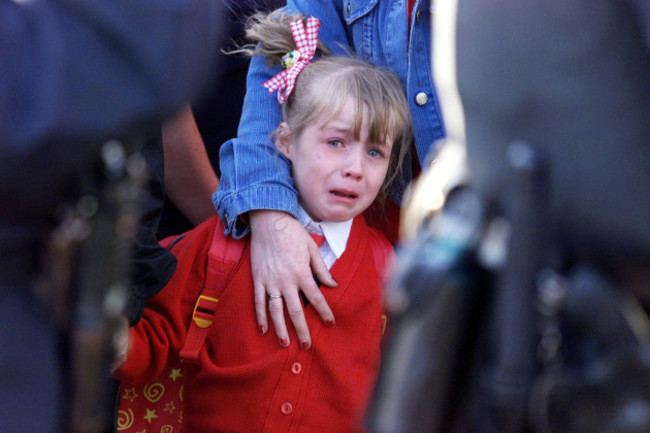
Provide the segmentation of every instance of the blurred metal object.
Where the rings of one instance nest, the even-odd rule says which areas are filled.
[[[71,359],[72,393],[70,431],[74,433],[101,432],[112,425],[114,398],[114,388],[111,384],[110,366],[115,356],[114,337],[123,323],[123,310],[127,296],[132,242],[140,213],[146,177],[146,165],[140,154],[123,142],[109,141],[103,145],[101,153],[101,177],[95,195],[96,204],[87,216],[90,232],[80,251],[78,269],[77,294],[73,307],[73,322],[70,329],[71,341]]]
[[[65,431],[72,433],[102,433],[112,431],[112,423],[115,393],[109,368],[115,357],[114,336],[124,325],[123,309],[126,301],[134,234],[140,214],[140,206],[146,195],[147,166],[139,151],[141,140],[135,138],[128,141],[110,140],[103,145],[97,165],[87,168],[79,182],[78,199],[73,203],[62,203],[56,213],[59,223],[48,240],[43,260],[43,269],[36,282],[37,292],[45,304],[49,306],[63,334],[67,336],[69,345],[70,403],[63,406],[67,409]]]
[[[552,341],[545,347],[553,350],[539,350],[546,367],[532,388],[529,415],[534,433],[563,433],[569,431],[586,431],[596,433],[640,433],[650,431],[650,334],[648,330],[648,317],[633,296],[615,287],[598,271],[591,267],[580,266],[564,278],[548,270],[539,277],[539,304],[542,314],[541,333]]]
[[[508,220],[511,227],[507,249],[507,259],[504,267],[497,272],[490,307],[491,318],[486,325],[489,354],[482,361],[476,387],[472,390],[477,402],[466,417],[470,431],[480,427],[482,432],[513,433],[525,432],[528,424],[527,415],[530,390],[540,367],[536,355],[536,348],[538,342],[536,304],[536,283],[539,272],[547,265],[546,261],[550,257],[545,218],[548,200],[547,167],[531,143],[518,141],[510,144],[506,153],[507,185],[501,198],[499,213]]]
[[[526,424],[528,394],[538,368],[536,356],[535,281],[546,251],[543,244],[545,191],[543,166],[529,143],[517,142],[511,145],[508,155],[511,182],[504,206],[495,211],[470,186],[456,186],[445,194],[442,206],[423,226],[416,238],[404,244],[400,250],[393,282],[388,291],[388,307],[394,321],[368,420],[369,427],[376,433],[443,432],[453,431],[523,432]],[[481,262],[487,249],[507,251],[507,256],[490,262],[490,270]],[[507,230],[496,230],[491,222],[504,218],[511,227]]]
[[[417,179],[413,181],[403,200],[400,227],[400,240],[405,241],[414,239],[426,221],[442,209],[445,203],[448,193],[454,188],[463,184],[467,177],[465,148],[463,144],[450,138],[444,138],[437,145],[437,153],[425,172]]]
[[[388,294],[388,307],[392,324],[378,382],[367,420],[369,428],[375,433],[398,433],[444,431],[451,419],[449,409],[454,388],[458,386],[456,373],[463,360],[462,350],[473,337],[473,320],[479,317],[476,313],[487,286],[483,281],[484,274],[476,264],[473,253],[482,231],[484,206],[471,189],[457,188],[447,198],[445,206],[426,223],[416,239],[411,240],[398,251],[397,267]]]
[[[647,313],[634,296],[608,280],[603,271],[577,263],[568,264],[549,241],[547,226],[548,168],[530,143],[513,142],[506,153],[508,182],[498,204],[485,202],[470,186],[457,186],[446,195],[444,206],[425,221],[416,238],[400,246],[394,277],[388,293],[388,306],[392,322],[379,379],[366,423],[374,433],[446,432],[517,433],[564,433],[574,431],[600,433],[638,433],[650,431],[650,321]]]

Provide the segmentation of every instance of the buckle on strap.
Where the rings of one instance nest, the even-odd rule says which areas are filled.
[[[192,319],[196,325],[200,328],[206,328],[212,325],[213,321],[213,317],[216,310],[216,304],[220,301],[216,298],[202,295],[197,299],[194,309]]]

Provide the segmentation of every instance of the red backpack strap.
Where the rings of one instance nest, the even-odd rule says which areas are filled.
[[[224,235],[224,226],[216,215],[204,223],[213,225],[211,244],[208,253],[208,259],[204,287],[196,302],[191,322],[190,322],[185,342],[180,351],[180,359],[190,363],[197,363],[199,353],[204,343],[213,320],[219,298],[231,279],[242,255],[245,241]],[[179,237],[166,243],[171,247],[183,239]],[[182,261],[184,256],[178,255],[177,260]]]

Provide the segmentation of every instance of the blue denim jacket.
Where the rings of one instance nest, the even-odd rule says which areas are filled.
[[[416,0],[411,21],[410,40],[408,36],[407,0],[288,0],[287,8],[320,18],[321,24],[319,39],[337,54],[343,54],[346,50],[340,46],[352,46],[358,57],[391,68],[400,79],[406,93],[414,123],[415,142],[419,159],[423,162],[434,142],[445,134],[438,103],[434,90],[430,58],[430,23],[429,0]],[[221,178],[218,190],[212,197],[228,234],[232,232],[234,237],[245,236],[249,227],[240,221],[239,216],[253,209],[283,210],[297,216],[297,193],[290,176],[289,162],[277,154],[270,138],[273,131],[281,122],[281,111],[275,94],[271,95],[260,85],[281,70],[268,68],[265,57],[256,56],[251,60],[247,81],[247,90],[237,137],[224,143],[220,151]],[[405,162],[404,171],[405,184],[411,180],[411,160]],[[391,192],[391,198],[399,204],[404,186]],[[416,98],[421,104],[426,94],[426,103],[418,105]]]

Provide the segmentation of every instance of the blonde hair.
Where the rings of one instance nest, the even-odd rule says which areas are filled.
[[[292,93],[282,106],[282,116],[294,136],[298,138],[306,127],[321,119],[326,119],[324,123],[337,116],[348,98],[355,102],[356,108],[354,123],[355,138],[359,140],[364,110],[367,110],[369,121],[369,141],[383,144],[392,133],[393,139],[387,175],[378,196],[378,200],[385,200],[391,186],[400,176],[402,166],[412,140],[412,121],[404,91],[396,75],[391,71],[351,56],[335,56],[319,41],[320,58],[307,65],[299,75]],[[233,51],[251,56],[266,55],[270,65],[280,64],[283,55],[295,49],[289,22],[307,18],[300,14],[288,14],[282,11],[276,11],[269,14],[255,13],[247,22],[246,36],[252,43]]]
[[[289,23],[294,21],[303,20],[304,25],[307,17],[298,13],[289,13],[281,9],[269,13],[261,12],[257,12],[247,18],[245,25],[245,31],[244,38],[250,42],[226,53],[229,54],[241,54],[250,57],[257,55],[264,55],[267,59],[270,66],[280,65],[283,55],[296,49]],[[317,49],[324,54],[331,54],[329,48],[319,40]]]

